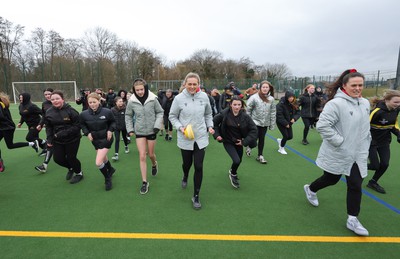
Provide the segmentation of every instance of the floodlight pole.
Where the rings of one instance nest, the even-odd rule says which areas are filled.
[[[399,51],[398,62],[397,67],[396,78],[395,83],[393,87],[394,89],[398,89],[399,88],[400,80],[400,49],[399,47]]]

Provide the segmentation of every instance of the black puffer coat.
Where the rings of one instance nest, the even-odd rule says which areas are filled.
[[[46,127],[47,142],[50,144],[58,143],[56,144],[66,144],[74,142],[81,138],[79,115],[77,111],[68,104],[64,104],[60,109],[53,107],[53,106],[46,111],[44,123]]]
[[[314,94],[305,93],[299,97],[299,106],[301,106],[301,110],[300,113],[301,117],[308,118],[316,118],[317,116],[317,109],[320,105],[320,99]]]
[[[110,110],[112,111],[115,118],[116,125],[115,128],[117,130],[123,131],[121,130],[126,130],[125,115],[126,108],[125,105],[122,109],[118,109],[117,106],[115,106]]]
[[[96,149],[110,148],[114,138],[107,140],[107,131],[114,132],[116,125],[115,118],[111,110],[104,107],[100,106],[95,112],[90,108],[84,111],[80,115],[80,122],[83,133],[86,137],[90,132],[93,139],[92,143]]]

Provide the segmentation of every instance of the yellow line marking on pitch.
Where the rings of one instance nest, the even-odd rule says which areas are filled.
[[[223,235],[201,234],[173,234],[151,233],[126,233],[92,232],[55,232],[33,231],[0,231],[0,237],[31,237],[54,238],[101,238],[124,239],[150,239],[173,240],[202,240],[225,241],[247,241],[270,242],[318,242],[353,243],[400,243],[400,237],[361,237],[357,236],[351,237],[327,236],[287,236],[265,235]]]

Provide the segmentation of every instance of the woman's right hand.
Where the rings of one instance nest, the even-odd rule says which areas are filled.
[[[91,133],[90,133],[87,135],[89,140],[92,141],[93,141],[93,138]]]

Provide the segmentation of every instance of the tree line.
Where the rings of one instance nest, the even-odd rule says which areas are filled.
[[[206,49],[197,50],[189,57],[180,61],[169,61],[147,48],[139,46],[136,42],[122,40],[114,33],[106,29],[99,27],[88,29],[80,39],[65,39],[57,32],[52,30],[46,31],[38,27],[25,36],[25,27],[12,22],[0,16],[0,91],[11,93],[11,83],[15,81],[77,81],[78,87],[101,88],[105,89],[111,87],[116,89],[123,88],[128,89],[135,78],[142,77],[149,81],[154,80],[180,80],[189,72],[196,72],[205,80],[226,80],[226,82],[247,79],[259,80],[285,78],[291,75],[290,69],[284,64],[272,64],[267,62],[261,65],[255,64],[249,57],[243,57],[238,60],[223,57],[222,52]]]

